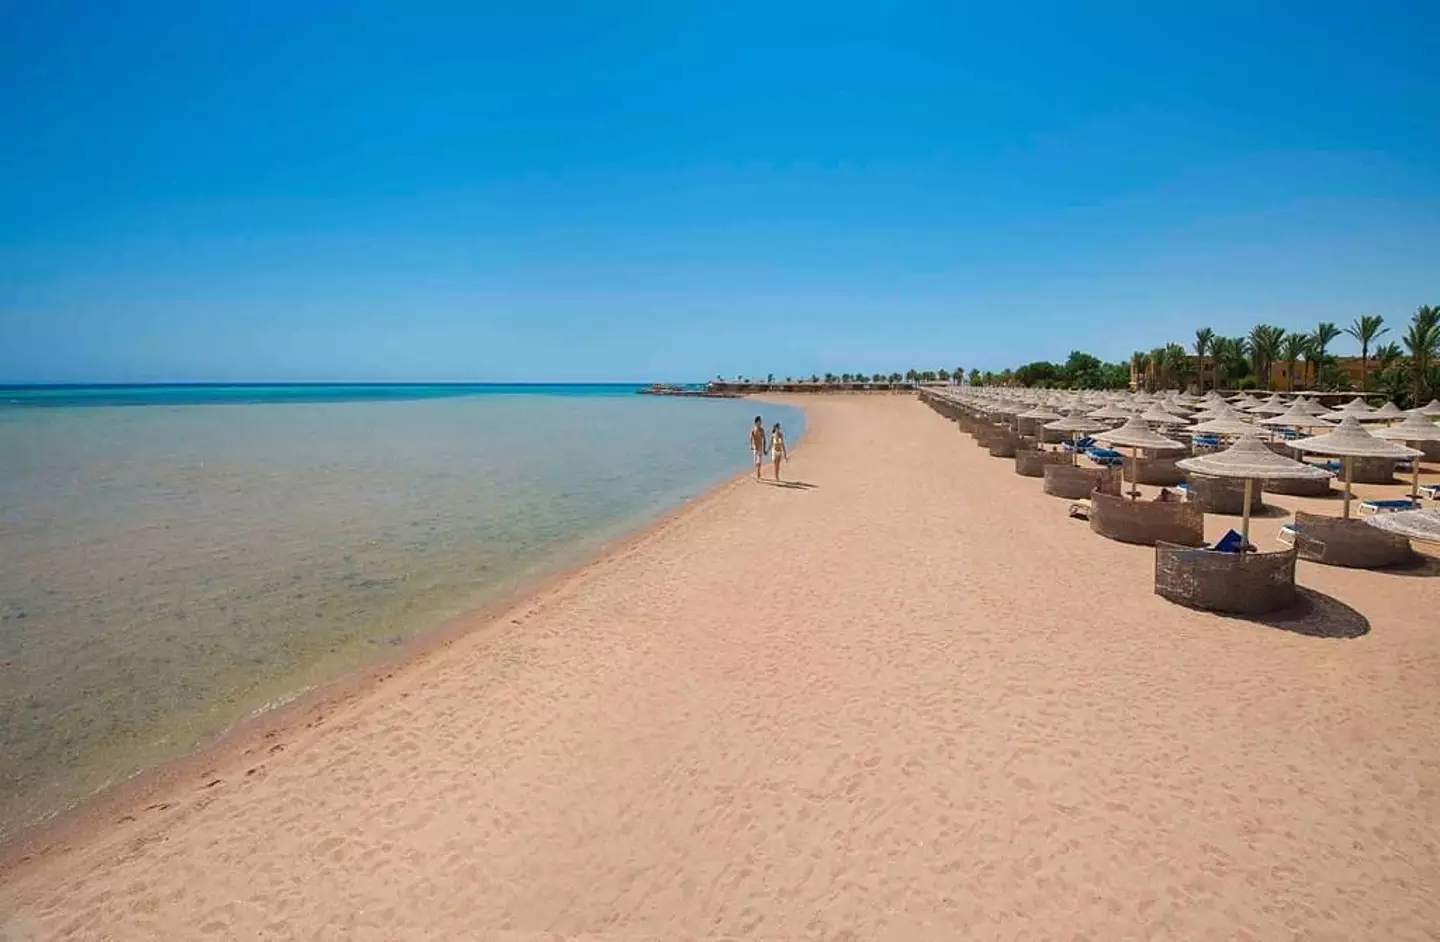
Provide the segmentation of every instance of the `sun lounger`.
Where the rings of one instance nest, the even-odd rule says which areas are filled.
[[[1316,464],[1333,475],[1338,475],[1343,469],[1343,465],[1341,461],[1332,459]]]
[[[1124,458],[1122,453],[1113,449],[1103,448],[1090,448],[1089,453],[1092,458]]]
[[[1249,544],[1245,544],[1243,538],[1239,532],[1232,529],[1226,532],[1216,543],[1208,547],[1212,552],[1239,553],[1243,544],[1247,551],[1253,551],[1255,547]]]
[[[1182,502],[1188,502],[1191,498],[1191,489],[1188,483],[1183,482],[1174,486],[1174,490],[1177,491]]]
[[[1069,517],[1088,520],[1091,512],[1091,502],[1086,499],[1081,499],[1072,502],[1069,507]]]
[[[1408,498],[1401,499],[1373,499],[1359,502],[1359,513],[1375,513],[1405,511],[1419,508],[1419,504]]]
[[[1094,446],[1095,440],[1090,437],[1085,437],[1073,442],[1068,441],[1062,442],[1063,448],[1067,451],[1075,451],[1083,453],[1087,451]]]
[[[1427,484],[1418,486],[1418,495],[1423,498],[1431,500],[1440,500],[1440,484]]]
[[[1291,521],[1282,526],[1277,536],[1278,541],[1283,544],[1292,546],[1295,545],[1296,539],[1298,532],[1298,527],[1296,523]]]

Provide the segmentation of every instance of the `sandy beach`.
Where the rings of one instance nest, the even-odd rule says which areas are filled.
[[[1440,566],[1398,575],[1299,564],[1298,582],[1319,594],[1323,613],[1269,624],[1186,611],[1152,595],[1153,550],[1104,541],[1065,509],[911,396],[806,397],[810,430],[786,472],[794,487],[734,481],[647,534],[392,676],[370,694],[230,755],[162,796],[0,876],[0,939],[1059,939],[1436,939],[1440,912]],[[1350,619],[1358,638],[1307,635],[1317,617]],[[1270,547],[1283,517],[1257,519],[1252,537]]]

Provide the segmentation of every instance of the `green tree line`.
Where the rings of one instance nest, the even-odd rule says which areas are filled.
[[[1255,325],[1245,336],[1220,336],[1208,327],[1197,328],[1190,351],[1178,343],[1132,353],[1131,364],[1150,390],[1184,387],[1194,382],[1208,380],[1216,387],[1271,389],[1272,367],[1284,363],[1286,392],[1298,387],[1347,392],[1354,387],[1349,375],[1339,367],[1332,345],[1345,334],[1358,345],[1361,364],[1358,392],[1379,392],[1401,405],[1418,404],[1440,395],[1440,307],[1425,305],[1417,309],[1398,342],[1384,339],[1391,331],[1381,315],[1361,315],[1344,329],[1331,322],[1321,322],[1310,330],[1289,330],[1270,324]]]

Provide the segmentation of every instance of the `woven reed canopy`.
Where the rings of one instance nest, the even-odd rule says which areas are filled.
[[[1433,417],[1440,416],[1440,399],[1432,399],[1429,403],[1411,411],[1417,411],[1423,415]]]
[[[1110,403],[1098,409],[1087,413],[1087,417],[1094,419],[1100,419],[1109,420],[1113,419],[1120,420],[1129,419],[1133,413],[1114,404]]]
[[[1405,415],[1405,412],[1395,405],[1394,401],[1387,401],[1382,406],[1375,410],[1374,415],[1378,416],[1382,416],[1388,419],[1397,419]]]
[[[1312,453],[1339,456],[1389,458],[1401,459],[1420,455],[1419,451],[1378,438],[1360,425],[1358,418],[1353,415],[1346,415],[1332,432],[1289,443],[1293,448]]]
[[[1258,424],[1269,427],[1317,428],[1322,427],[1331,427],[1332,423],[1323,417],[1314,415],[1304,409],[1301,403],[1297,401],[1287,410],[1281,414],[1258,420]]]
[[[1440,425],[1437,425],[1418,413],[1413,412],[1405,416],[1404,420],[1392,425],[1381,427],[1371,433],[1378,437],[1395,441],[1411,442],[1440,441]]]
[[[1344,414],[1349,414],[1358,416],[1370,414],[1374,411],[1362,398],[1358,396],[1339,407],[1338,411]]]
[[[1045,425],[1044,428],[1056,431],[1079,433],[1086,433],[1098,430],[1104,427],[1103,423],[1080,414],[1070,414]]]
[[[1220,413],[1215,417],[1194,426],[1185,431],[1192,433],[1207,433],[1219,435],[1234,436],[1242,435],[1256,431],[1255,425],[1243,419],[1233,411],[1229,414]]]
[[[1169,412],[1163,406],[1155,405],[1143,413],[1138,417],[1146,422],[1154,425],[1169,426],[1178,426],[1190,424],[1191,420],[1187,417]]]
[[[1440,542],[1440,509],[1424,509],[1372,515],[1365,520],[1374,527],[1412,539],[1436,542]]]
[[[1275,453],[1254,434],[1245,434],[1229,448],[1215,453],[1180,460],[1175,464],[1183,470],[1216,477],[1259,479],[1328,479],[1329,473],[1320,467],[1291,459]]]
[[[1096,438],[1114,445],[1155,450],[1178,450],[1186,447],[1151,430],[1144,420],[1136,416],[1131,416],[1125,423],[1114,429],[1096,433]]]
[[[1052,410],[1048,406],[1041,405],[1033,408],[1025,412],[1018,414],[1017,418],[1023,419],[1038,420],[1049,422],[1058,420],[1064,417],[1061,414]]]

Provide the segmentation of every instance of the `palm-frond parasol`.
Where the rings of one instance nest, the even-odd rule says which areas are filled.
[[[1231,447],[1222,451],[1180,460],[1175,464],[1183,470],[1209,476],[1244,479],[1245,486],[1242,515],[1242,546],[1248,542],[1251,497],[1254,479],[1313,479],[1328,478],[1328,472],[1321,468],[1285,457],[1274,452],[1261,441],[1252,428],[1250,432],[1242,435]]]
[[[1383,439],[1413,443],[1440,441],[1440,425],[1435,424],[1416,411],[1411,411],[1401,422],[1377,429],[1373,434]],[[1420,463],[1418,456],[1412,460],[1412,500],[1418,499]]]
[[[1352,414],[1344,417],[1333,432],[1290,443],[1294,448],[1311,453],[1340,456],[1343,460],[1345,487],[1344,493],[1343,516],[1348,519],[1351,497],[1352,457],[1367,457],[1400,459],[1420,456],[1419,451],[1378,438],[1362,427],[1357,416]]]

